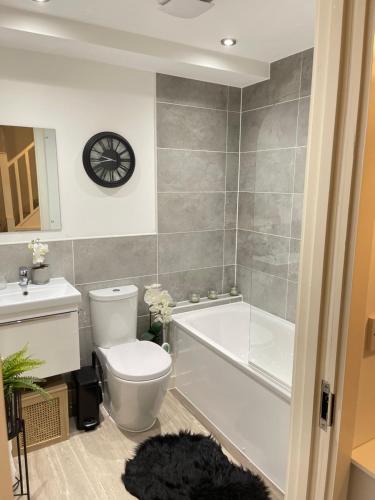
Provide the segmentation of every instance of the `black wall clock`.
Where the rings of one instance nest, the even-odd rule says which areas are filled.
[[[132,177],[135,167],[135,157],[133,149],[127,140],[118,134],[110,132],[102,132],[93,136],[86,144],[83,153],[83,164],[86,172],[91,179],[100,186],[112,188],[118,187],[126,183]]]

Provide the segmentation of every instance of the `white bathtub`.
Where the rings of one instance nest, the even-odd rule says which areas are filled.
[[[240,302],[174,315],[171,336],[175,357],[176,388],[222,433],[270,480],[284,492],[285,486],[287,462],[294,335],[294,325],[288,322],[245,303]]]

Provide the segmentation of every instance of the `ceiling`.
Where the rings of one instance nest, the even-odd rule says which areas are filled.
[[[208,12],[197,18],[188,20],[175,18],[165,14],[159,10],[156,0],[51,0],[45,4],[38,4],[30,0],[0,0],[0,4],[12,7],[98,25],[155,37],[211,50],[230,52],[236,55],[270,62],[313,46],[314,36],[314,0],[215,0],[215,6]],[[240,41],[236,47],[229,49],[222,47],[219,42],[225,36],[234,36]]]
[[[227,60],[231,58],[239,62],[243,59],[260,61],[268,63],[314,46],[314,0],[214,0],[215,6],[200,17],[193,19],[181,19],[172,17],[160,11],[156,0],[51,0],[43,5],[29,0],[0,0],[0,5],[32,13],[38,17],[40,21],[48,20],[51,15],[58,20],[72,20],[87,24],[119,31],[152,37],[177,44],[182,44],[194,49],[196,54],[200,51],[211,51]],[[12,25],[3,27],[8,31],[0,37],[0,45],[14,46],[34,50],[43,50],[52,52],[58,37],[42,37],[37,32],[38,42],[34,36],[35,49],[24,34],[32,31],[16,29],[17,36],[9,36]],[[238,45],[231,48],[221,47],[220,40],[227,35],[238,39]],[[68,52],[74,52],[74,45],[70,39]],[[84,57],[84,51],[81,46],[80,57]],[[95,46],[103,44],[97,42]]]

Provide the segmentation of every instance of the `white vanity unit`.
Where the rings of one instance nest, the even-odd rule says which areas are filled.
[[[44,360],[45,364],[32,372],[33,376],[44,378],[76,370],[80,368],[78,310],[82,295],[67,281],[63,278],[55,278],[45,285],[28,285],[28,295],[23,295],[20,286],[16,283],[8,284],[6,289],[0,291],[0,356],[4,357],[15,352],[24,346],[28,345],[28,354],[33,357]]]

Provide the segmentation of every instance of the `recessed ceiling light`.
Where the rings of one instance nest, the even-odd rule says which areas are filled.
[[[237,40],[234,38],[226,37],[221,40],[221,44],[226,47],[231,47],[237,44]]]
[[[48,0],[33,0],[34,2],[39,3],[46,3],[50,1]]]

